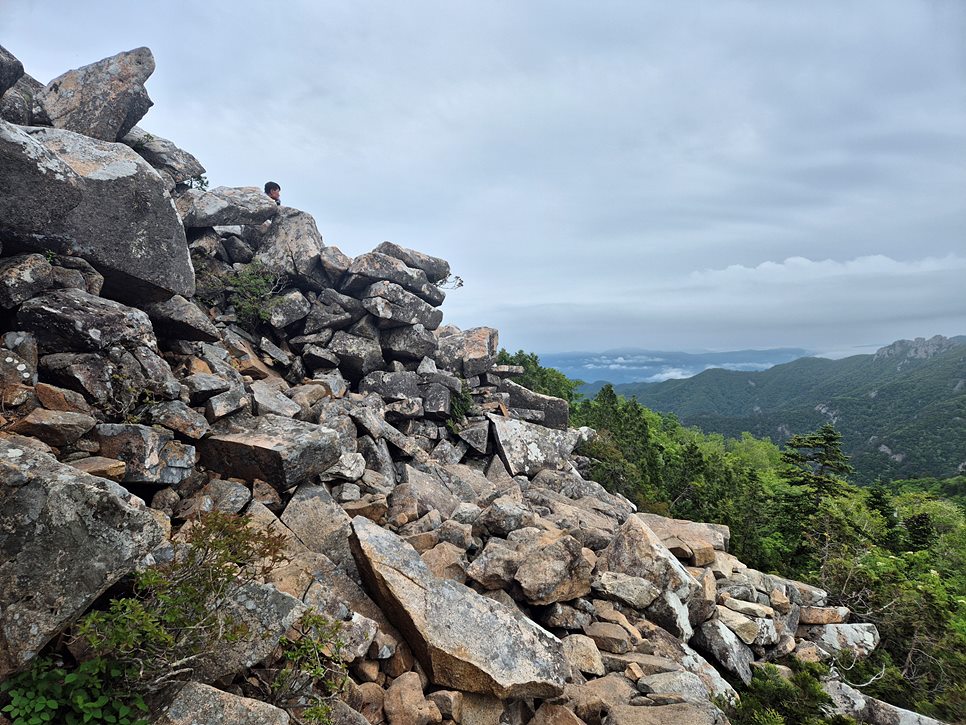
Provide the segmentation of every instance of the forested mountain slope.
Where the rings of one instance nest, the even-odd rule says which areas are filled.
[[[859,355],[839,360],[804,358],[757,373],[712,369],[691,378],[654,384],[629,384],[614,386],[617,392],[660,411],[676,413],[684,423],[735,437],[744,431],[779,441],[831,421],[842,434],[846,452],[852,457],[857,481],[867,483],[878,477],[952,476],[966,466],[966,337],[900,340],[870,355]]]

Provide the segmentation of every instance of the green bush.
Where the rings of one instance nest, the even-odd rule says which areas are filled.
[[[11,719],[13,725],[38,725],[45,723],[72,725],[83,723],[112,723],[116,725],[147,725],[148,720],[143,717],[149,711],[143,698],[118,685],[127,679],[119,666],[101,657],[96,657],[79,664],[70,671],[50,658],[37,658],[30,669],[13,676],[0,685],[0,690],[10,702],[1,710]]]
[[[829,715],[831,700],[825,691],[820,678],[828,672],[823,665],[793,662],[793,675],[789,678],[784,677],[775,666],[768,665],[754,670],[751,683],[735,705],[724,705],[732,725],[856,725],[852,718],[839,715]]]

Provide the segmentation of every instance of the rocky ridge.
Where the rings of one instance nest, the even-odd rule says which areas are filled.
[[[274,203],[254,187],[191,188],[204,169],[192,155],[136,126],[151,104],[143,85],[155,64],[144,47],[68,72],[43,87],[0,47],[0,167],[9,192],[0,202],[0,552],[0,679],[19,671],[126,574],[164,558],[183,523],[208,510],[249,515],[254,524],[284,534],[289,563],[252,590],[247,604],[258,627],[277,638],[308,606],[341,623],[350,682],[334,713],[338,722],[402,725],[431,723],[725,723],[714,699],[737,697],[730,682],[749,682],[753,668],[786,656],[824,661],[845,650],[863,657],[879,642],[875,626],[850,622],[847,609],[827,606],[826,591],[750,569],[728,553],[728,527],[637,513],[631,503],[583,476],[587,461],[573,451],[595,432],[568,428],[567,402],[533,393],[512,382],[522,369],[497,365],[498,332],[485,326],[463,331],[441,323],[448,262],[387,242],[353,259],[324,242],[310,214]],[[254,646],[220,659],[217,670],[198,671],[155,722],[289,722],[285,711],[241,696],[231,683],[270,654]],[[833,681],[830,685],[840,711],[874,722],[936,722],[886,705]],[[253,301],[245,296],[252,281],[268,284]]]

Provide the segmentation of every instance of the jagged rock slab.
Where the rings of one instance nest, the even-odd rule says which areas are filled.
[[[443,320],[442,311],[430,305],[415,295],[405,290],[399,285],[386,281],[373,283],[366,291],[362,303],[365,309],[379,319],[379,327],[396,327],[420,324],[427,330],[436,330]]]
[[[100,424],[94,429],[102,455],[122,461],[126,464],[124,482],[177,485],[190,475],[194,468],[195,448],[174,440],[172,433],[165,429],[141,424]]]
[[[190,189],[177,197],[176,206],[186,228],[201,228],[219,226],[258,224],[276,215],[279,209],[273,200],[256,187],[227,187],[221,186],[210,190]]]
[[[0,197],[0,236],[13,248],[43,252],[51,251],[88,260],[105,278],[105,292],[126,301],[163,300],[177,293],[189,298],[194,292],[194,274],[183,227],[161,177],[142,157],[126,146],[108,143],[64,130],[48,128],[21,128],[0,120],[0,164],[5,170],[5,179],[12,192]]]
[[[450,275],[450,265],[446,260],[428,255],[418,251],[402,247],[388,241],[380,244],[372,251],[402,260],[409,267],[423,270],[429,282],[434,283],[442,281]]]
[[[0,45],[0,96],[3,96],[6,91],[14,86],[17,82],[24,74],[24,69],[22,63],[12,54]]]
[[[213,429],[213,434],[199,444],[203,465],[228,477],[239,477],[248,480],[261,479],[281,490],[309,481],[312,477],[322,473],[337,462],[342,453],[337,432],[314,424],[270,414],[251,418],[232,417],[219,422]]]
[[[413,293],[433,306],[440,306],[444,297],[442,291],[430,283],[424,271],[410,267],[400,260],[377,252],[370,252],[356,257],[347,270],[341,286],[341,292],[350,295],[358,295],[375,282],[384,281],[392,282]]]
[[[493,425],[493,432],[501,458],[512,476],[520,475],[533,476],[545,468],[556,468],[569,457],[580,439],[580,434],[574,430],[561,431],[548,429],[541,426],[492,414],[488,416]]]
[[[536,393],[512,381],[503,380],[498,388],[498,392],[509,394],[509,405],[514,408],[534,409],[543,412],[543,424],[547,427],[566,431],[569,425],[569,403],[565,400],[551,396]]]
[[[172,142],[162,137],[149,133],[136,125],[119,141],[130,147],[146,160],[153,168],[168,175],[175,184],[181,183],[204,174],[206,170],[194,156],[178,147]]]
[[[64,73],[48,83],[35,99],[47,121],[56,128],[65,129],[109,142],[117,141],[131,130],[153,104],[147,94],[144,84],[155,68],[154,57],[148,48],[140,47]]]
[[[328,286],[326,276],[320,265],[320,255],[324,245],[314,218],[306,212],[287,207],[276,208],[276,213],[268,230],[260,243],[255,260],[269,270],[278,274],[283,274],[300,281],[314,289],[321,289]]]
[[[501,698],[520,697],[548,698],[561,694],[569,668],[564,658],[560,641],[528,620],[517,618],[502,605],[452,581],[434,577],[415,551],[397,536],[362,517],[353,518],[352,547],[364,584],[404,635],[434,684],[470,692],[495,695]]]
[[[52,267],[42,254],[23,254],[0,260],[0,308],[9,310],[45,290],[53,284]]]
[[[20,446],[0,438],[0,518],[4,523],[0,531],[0,636],[0,679],[23,666],[54,636],[162,541],[165,532],[141,502],[115,483],[83,473],[35,449]]]
[[[159,335],[173,339],[194,341],[215,342],[221,339],[220,333],[204,312],[196,305],[178,294],[165,301],[145,304],[143,308],[151,320],[155,329]]]
[[[6,121],[20,125],[33,125],[33,98],[43,88],[43,84],[32,77],[28,74],[24,73],[11,88],[0,97],[0,118]]]
[[[709,547],[717,551],[727,552],[730,541],[730,529],[723,524],[703,523],[671,518],[649,513],[639,513],[638,515],[662,541],[666,539],[677,538],[689,546],[692,550]],[[703,566],[707,563],[699,564],[695,562],[695,566]]]
[[[740,678],[746,685],[750,683],[752,675],[751,670],[751,663],[755,660],[752,650],[740,640],[735,633],[719,620],[714,619],[703,623],[695,632],[693,642],[702,651],[712,656],[722,667]]]
[[[456,331],[444,336],[440,336],[438,343],[437,362],[441,368],[452,371],[467,378],[487,372],[494,365],[499,349],[499,336],[497,330],[487,327],[480,327],[462,331]]]
[[[283,710],[264,702],[231,694],[207,685],[195,682],[189,682],[179,689],[170,702],[163,709],[153,725],[197,725],[203,723],[241,725],[290,725],[290,716]]]
[[[317,553],[324,554],[340,566],[355,579],[358,578],[354,559],[349,549],[348,538],[351,531],[350,519],[343,508],[335,501],[324,486],[309,484],[300,486],[292,497],[281,517],[282,523],[286,525],[306,548]]]
[[[804,625],[798,628],[796,635],[799,639],[816,644],[819,648],[829,655],[835,656],[848,649],[855,657],[865,657],[871,654],[879,642],[879,633],[874,624],[868,623],[846,624]]]

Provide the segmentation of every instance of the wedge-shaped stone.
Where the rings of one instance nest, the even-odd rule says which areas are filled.
[[[879,644],[879,634],[875,625],[870,623],[847,624],[805,625],[799,626],[796,634],[798,638],[813,643],[829,655],[835,656],[848,649],[855,657],[867,657]]]
[[[67,72],[52,80],[34,99],[51,125],[110,142],[116,141],[128,133],[153,105],[143,84],[156,68],[151,49],[140,47]]]
[[[740,640],[738,636],[720,620],[712,619],[702,624],[694,634],[693,643],[698,649],[711,656],[725,669],[738,677],[747,685],[751,680],[751,664],[754,659],[753,651]]]
[[[337,433],[329,428],[276,415],[269,414],[252,418],[237,416],[220,421],[213,429],[213,434],[199,444],[204,465],[228,477],[239,477],[247,480],[262,479],[281,491],[306,482],[335,464],[339,459],[341,451]]]
[[[516,617],[502,605],[454,582],[434,577],[415,551],[399,537],[362,517],[353,518],[352,548],[365,585],[403,634],[434,684],[468,692],[496,695],[501,698],[522,697],[550,698],[562,693],[569,668],[560,641],[528,620]]]
[[[5,523],[0,530],[0,628],[0,679],[22,667],[52,638],[162,541],[165,532],[141,502],[115,483],[83,473],[39,451],[0,438],[0,519]]]
[[[509,394],[509,405],[514,408],[532,409],[542,411],[544,415],[543,424],[550,428],[566,430],[569,424],[569,405],[567,401],[556,397],[536,393],[512,381],[504,380],[499,387],[499,392]]]
[[[36,437],[53,446],[60,446],[73,443],[95,426],[96,420],[91,416],[81,413],[58,411],[53,411],[37,408],[8,428],[12,432]]]
[[[399,259],[411,268],[420,269],[424,271],[429,282],[435,283],[445,279],[450,273],[450,265],[446,260],[428,255],[418,251],[402,247],[388,241],[380,244],[372,251]]]
[[[434,330],[439,327],[443,317],[442,311],[428,304],[414,294],[406,291],[399,285],[384,280],[372,284],[366,291],[362,304],[365,309],[379,319],[379,327],[396,327],[420,324],[427,330]]]
[[[501,458],[512,476],[523,474],[530,477],[547,468],[556,468],[564,463],[572,452],[580,439],[580,433],[575,430],[558,431],[522,421],[491,414],[488,416],[493,425],[493,432]]]
[[[181,183],[205,173],[205,169],[193,155],[179,148],[172,142],[164,138],[148,132],[135,125],[120,141],[134,150],[154,168],[160,172],[166,173],[174,183]]]

